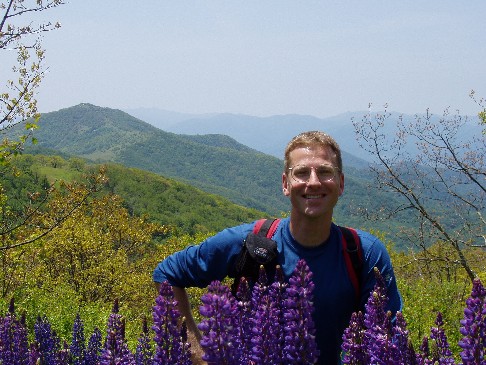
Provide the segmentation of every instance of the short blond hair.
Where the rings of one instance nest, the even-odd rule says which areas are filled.
[[[342,160],[341,151],[339,146],[337,142],[329,135],[323,132],[319,131],[310,131],[301,133],[294,137],[292,139],[287,145],[285,150],[284,159],[284,168],[286,173],[289,167],[289,156],[292,151],[298,148],[319,146],[317,147],[330,147],[335,154],[337,166],[341,172],[342,170]]]

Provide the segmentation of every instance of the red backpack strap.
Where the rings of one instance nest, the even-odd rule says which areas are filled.
[[[360,283],[363,263],[363,256],[361,242],[356,230],[351,228],[343,227],[339,226],[342,234],[342,238],[343,254],[348,273],[349,276],[355,290],[356,298],[359,304],[361,289],[361,281]]]
[[[280,222],[280,219],[261,219],[256,222],[256,223],[253,229],[253,233],[263,235],[269,238],[273,237],[274,234]]]

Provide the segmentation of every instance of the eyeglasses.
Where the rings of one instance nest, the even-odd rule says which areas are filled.
[[[308,182],[311,176],[313,168],[316,175],[320,182],[327,182],[332,180],[336,176],[336,172],[341,170],[335,166],[329,165],[321,165],[314,167],[303,165],[296,165],[287,169],[290,170],[290,175],[296,182],[300,183],[304,183]]]

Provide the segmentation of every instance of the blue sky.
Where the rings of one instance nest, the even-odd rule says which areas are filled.
[[[264,116],[279,114],[303,114],[325,117],[351,111],[366,110],[370,101],[377,110],[387,102],[391,110],[407,113],[423,112],[428,107],[437,115],[448,107],[466,114],[476,113],[479,109],[469,97],[470,90],[474,88],[479,96],[486,97],[486,2],[482,0],[457,1],[441,0],[413,1],[372,0],[332,1],[280,1],[250,0],[241,1],[129,0],[73,0],[65,5],[41,14],[62,24],[62,28],[44,36],[49,71],[42,84],[38,97],[40,110],[46,112],[86,102],[101,106],[123,109],[149,107],[188,113],[228,112]]]

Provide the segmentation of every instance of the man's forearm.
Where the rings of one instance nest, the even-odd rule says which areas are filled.
[[[193,316],[191,307],[189,299],[187,292],[185,288],[177,287],[173,287],[174,296],[178,303],[178,308],[182,316],[185,318],[186,324],[189,334],[195,336],[196,340],[199,342],[201,338],[201,334],[197,327],[196,323]]]

